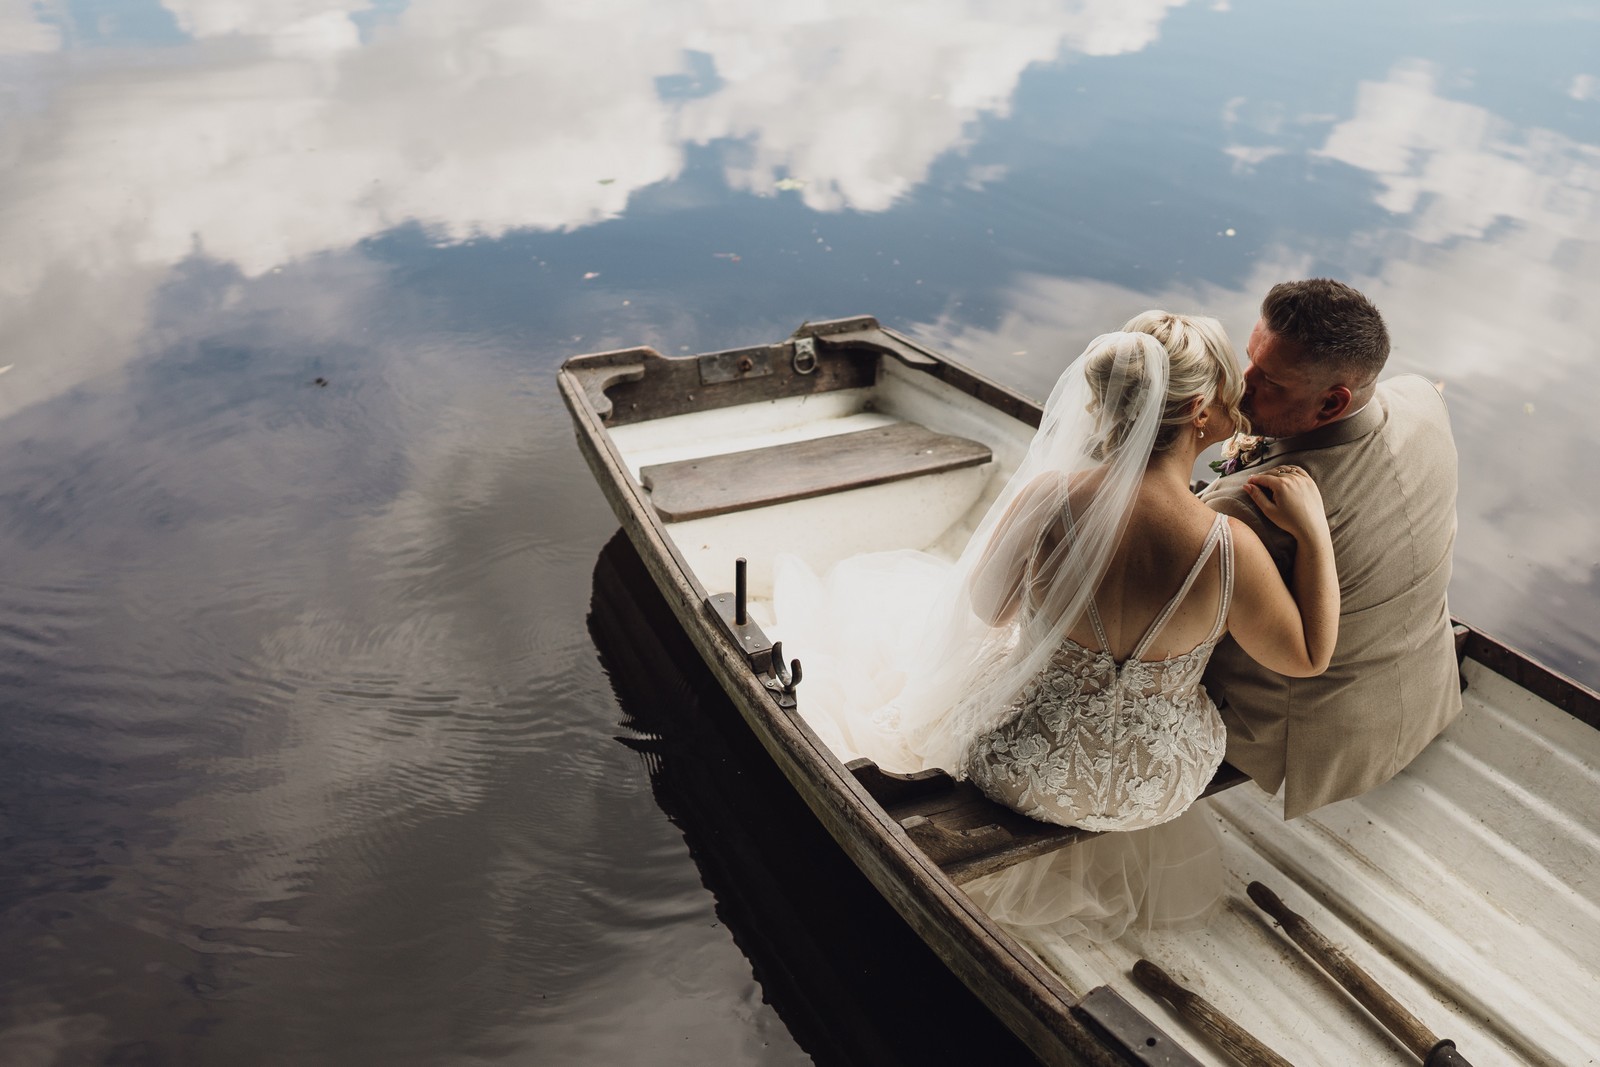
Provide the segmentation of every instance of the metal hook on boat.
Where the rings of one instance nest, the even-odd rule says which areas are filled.
[[[816,348],[816,341],[814,337],[803,337],[795,340],[792,365],[795,372],[800,375],[808,375],[814,373],[818,365],[818,356]]]
[[[784,663],[782,642],[778,641],[773,644],[771,651],[771,672],[774,680],[768,683],[768,688],[779,690],[786,694],[792,694],[801,681],[803,674],[800,661],[796,659],[790,661],[787,668]]]

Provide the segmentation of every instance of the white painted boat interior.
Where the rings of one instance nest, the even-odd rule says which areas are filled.
[[[1476,1067],[1518,1064],[1600,1064],[1600,760],[1600,733],[1471,662],[1463,716],[1408,769],[1382,788],[1285,824],[1280,802],[1248,784],[1206,802],[1223,830],[1229,889],[1224,907],[1203,931],[1130,934],[1111,944],[1024,942],[1076,992],[1109,983],[1214,1067],[1230,1065],[1128,977],[1132,962],[1145,956],[1205,997],[1299,1067],[1417,1063],[1353,1000],[1335,987],[1244,894],[1247,883],[1259,879],[1344,949],[1439,1035],[1451,1038]],[[839,558],[865,551],[909,546],[949,554],[958,550],[1024,450],[1032,431],[932,378],[887,361],[877,387],[680,416],[615,429],[612,436],[636,478],[641,465],[776,445],[907,419],[989,444],[997,459],[990,465],[667,526],[707,590],[731,589],[734,557],[748,557],[753,598],[769,596],[773,556],[794,551],[820,572]]]
[[[821,573],[838,560],[861,553],[909,547],[949,556],[957,554],[1027,448],[1033,430],[927,374],[906,369],[895,360],[885,360],[876,386],[691,413],[615,427],[610,435],[636,481],[643,466],[789,444],[905,421],[985,443],[996,458],[989,464],[756,509],[669,524],[666,528],[706,590],[732,589],[734,560],[743,555],[748,561],[749,594],[759,611],[771,594],[774,558],[785,553],[800,556]]]

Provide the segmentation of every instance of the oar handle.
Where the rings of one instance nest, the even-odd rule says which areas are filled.
[[[1304,918],[1287,907],[1279,897],[1260,882],[1251,882],[1247,888],[1249,897],[1282,926],[1285,932],[1322,968],[1428,1067],[1472,1067],[1455,1049],[1453,1042],[1440,1039],[1385,990],[1356,963],[1324,937]]]
[[[1168,1000],[1181,1015],[1206,1037],[1244,1067],[1294,1067],[1291,1063],[1265,1045],[1203,997],[1174,980],[1158,966],[1141,958],[1133,965],[1132,974],[1137,983],[1148,992]]]
[[[1423,1067],[1471,1067],[1470,1063],[1457,1050],[1453,1041],[1446,1039],[1440,1041],[1423,1061]]]

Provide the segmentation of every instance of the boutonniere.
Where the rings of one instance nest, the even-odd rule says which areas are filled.
[[[1260,461],[1268,447],[1272,442],[1270,438],[1256,435],[1236,434],[1223,444],[1222,459],[1209,463],[1210,468],[1220,476],[1226,476]]]

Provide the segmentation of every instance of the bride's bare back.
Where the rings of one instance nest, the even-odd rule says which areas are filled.
[[[1139,490],[1124,533],[1093,599],[1112,656],[1120,662],[1129,657],[1161,612],[1183,586],[1207,542],[1216,514],[1188,492],[1177,498],[1157,479],[1147,479]],[[1161,660],[1188,653],[1204,641],[1214,628],[1222,598],[1220,554],[1211,551],[1187,593],[1140,657],[1146,660]],[[1100,648],[1100,640],[1086,614],[1067,632],[1071,640],[1087,648]],[[1077,491],[1068,494],[1075,508],[1086,503]],[[1058,527],[1051,532],[1058,537],[1065,531]]]
[[[1326,668],[1337,632],[1338,590],[1320,495],[1311,479],[1296,467],[1279,467],[1263,473],[1252,490],[1264,512],[1303,542],[1290,587],[1285,585],[1264,545],[1244,523],[1228,519],[1237,554],[1235,588],[1225,625],[1247,653],[1270,669],[1292,676],[1316,675]],[[1134,495],[1123,534],[1112,551],[1093,598],[1112,656],[1120,662],[1129,656],[1170,599],[1177,594],[1203,548],[1216,514],[1193,495],[1186,481],[1195,456],[1181,453],[1154,457]],[[1101,471],[1091,469],[1066,486],[1060,476],[1047,476],[1023,493],[992,542],[994,548],[1032,544],[1032,551],[1007,563],[999,551],[975,568],[973,605],[996,625],[1014,616],[1025,598],[1035,611],[1058,576],[1054,569],[1064,540],[1072,536],[1073,514],[1086,514],[1099,490]],[[1193,584],[1140,658],[1153,661],[1186,654],[1203,642],[1215,623],[1222,598],[1220,563],[1214,557],[1206,560]],[[1104,648],[1085,610],[1067,632],[1068,639],[1091,650]]]

